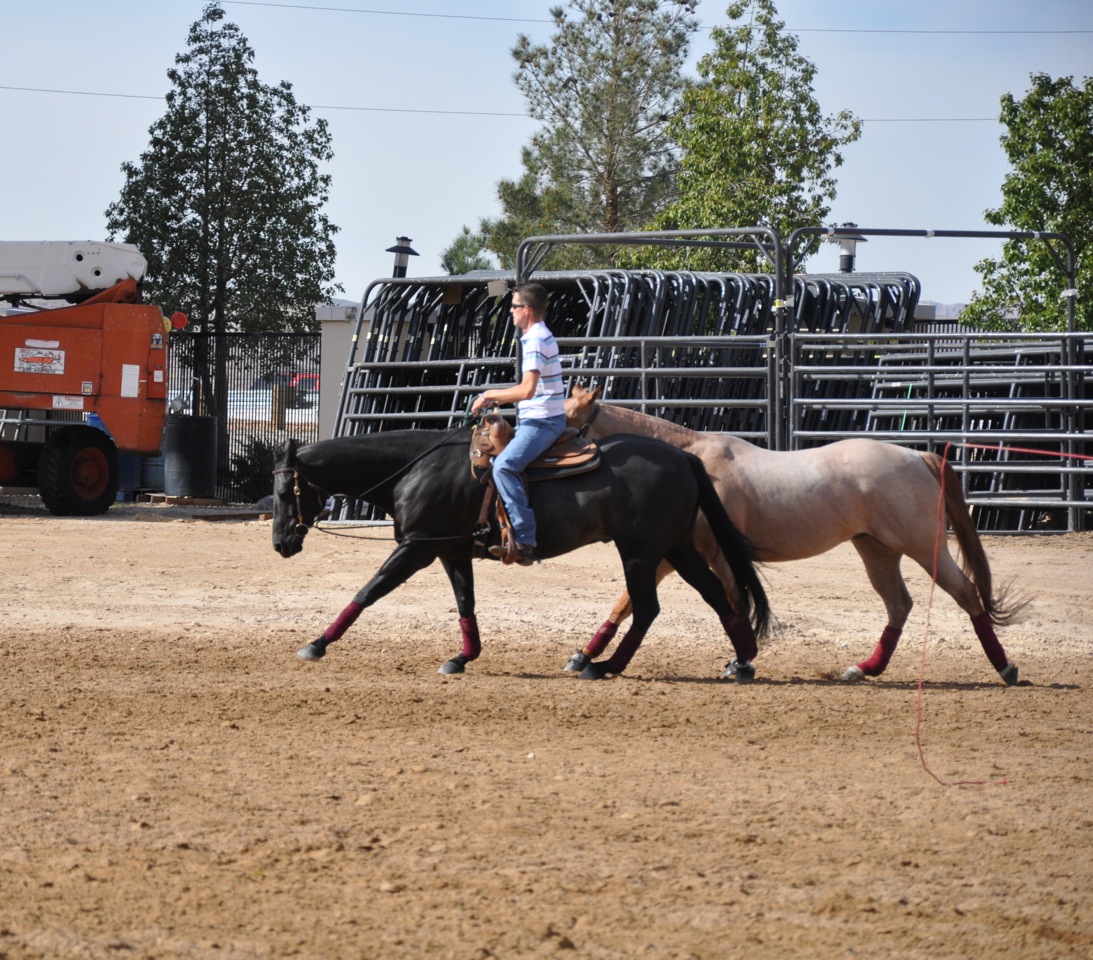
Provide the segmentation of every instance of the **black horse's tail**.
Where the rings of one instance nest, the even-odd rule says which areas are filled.
[[[697,456],[687,454],[698,486],[699,504],[736,581],[738,614],[751,621],[756,637],[762,637],[768,632],[770,615],[769,602],[755,566],[755,550],[752,544],[733,524],[702,462]]]

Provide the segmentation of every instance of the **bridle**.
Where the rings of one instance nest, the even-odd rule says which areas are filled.
[[[311,489],[320,494],[327,494],[324,490],[306,479],[300,471],[297,464],[290,467],[273,468],[273,475],[286,474],[293,474],[293,492],[295,497],[297,518],[293,531],[301,539],[308,531],[310,527],[303,514],[301,480]]]
[[[275,467],[272,471],[274,475],[293,474],[293,491],[296,503],[297,521],[293,529],[294,533],[301,538],[312,528],[303,515],[301,481],[322,497],[323,502],[333,494],[305,478],[297,462],[291,466]],[[355,495],[345,495],[348,499],[365,500],[369,494],[395,479],[429,454],[444,444],[453,436],[464,429],[472,419],[469,412],[457,426],[442,437],[434,444],[412,459],[386,478]],[[436,538],[419,538],[425,540],[442,540],[457,539],[461,537],[440,537]]]
[[[601,402],[597,401],[592,406],[591,413],[581,428],[583,432],[588,430],[600,413],[601,406]]]

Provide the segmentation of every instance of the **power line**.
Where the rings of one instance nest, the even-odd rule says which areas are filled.
[[[553,23],[554,20],[456,14],[419,13],[415,12],[368,9],[319,6],[300,4],[261,2],[257,0],[218,0],[223,4],[271,7],[293,9],[378,15],[446,19],[522,23]]]
[[[555,22],[550,19],[524,18],[459,14],[445,14],[360,8],[333,7],[304,4],[269,2],[265,0],[218,0],[223,4],[295,9],[314,11],[351,13],[373,15],[500,22],[545,24]],[[796,33],[904,34],[945,35],[1061,35],[1093,33],[1093,29],[1039,29],[1017,30],[993,29],[963,29],[865,28],[802,28],[786,27],[787,32]]]
[[[794,28],[786,27],[788,33],[841,33],[894,34],[959,35],[1055,35],[1088,34],[1093,33],[1093,29],[1045,30],[1002,30],[980,29],[958,30],[917,29],[853,28]]]
[[[529,118],[526,113],[494,111],[482,111],[422,108],[401,108],[366,106],[319,104],[306,104],[310,109],[319,110],[387,113],[522,118]],[[62,95],[149,100],[164,100],[165,96],[159,96],[80,90],[74,90],[5,85],[0,85],[0,90],[18,92],[41,93]],[[996,122],[998,117],[916,117],[912,118],[858,118],[867,123],[921,123],[944,122]]]
[[[46,88],[0,85],[0,90],[6,90],[20,92],[47,93],[75,96],[94,96],[132,99],[161,100],[166,99],[162,96],[144,95],[117,93],[108,93],[80,90],[67,90]]]
[[[488,111],[400,108],[306,104],[312,110],[335,110],[419,114],[459,115],[468,116],[490,116],[516,118],[527,117],[526,113]],[[61,95],[153,100],[165,100],[164,96],[143,95],[80,90],[72,90],[5,85],[0,85],[0,90],[23,92],[57,94]]]

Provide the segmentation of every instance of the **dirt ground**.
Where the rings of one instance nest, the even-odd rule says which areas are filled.
[[[453,600],[442,572],[432,568],[371,609],[319,664],[300,661],[294,651],[319,634],[391,549],[387,530],[355,530],[369,541],[312,535],[302,555],[285,561],[271,550],[270,523],[183,506],[119,505],[100,518],[58,519],[23,501],[0,498],[4,630],[0,638],[0,958],[512,958],[558,956],[593,958],[1052,958],[1093,956],[1093,534],[987,538],[996,574],[1033,596],[1027,621],[1000,634],[1022,680],[1007,689],[989,666],[966,619],[920,570],[906,570],[916,608],[886,677],[852,686],[834,678],[873,649],[884,617],[850,546],[811,561],[763,568],[778,626],[756,661],[760,679],[746,687],[716,681],[730,651],[713,614],[676,578],[661,587],[662,614],[626,677],[594,684],[561,672],[566,657],[601,624],[621,581],[613,548],[597,547],[528,570],[484,561],[476,567],[484,655],[460,678],[435,672],[460,646]]]

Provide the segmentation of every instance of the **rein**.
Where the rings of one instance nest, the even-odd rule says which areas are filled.
[[[348,537],[352,539],[380,539],[355,536],[326,529],[313,525],[318,517],[309,524],[303,514],[301,481],[314,491],[323,496],[324,501],[335,495],[307,479],[297,463],[292,466],[273,468],[273,475],[292,473],[294,482],[293,491],[296,502],[297,522],[294,527],[294,533],[301,538],[308,530],[313,529],[330,535]],[[453,436],[467,427],[473,419],[468,413],[463,420],[431,446],[423,451],[387,477],[356,495],[340,494],[350,499],[365,500],[368,494],[398,477],[448,441]],[[404,539],[411,542],[456,540],[475,535],[477,530],[467,534],[438,537],[417,537]]]

